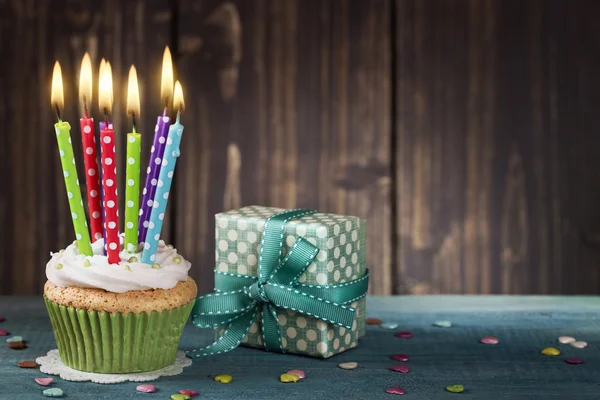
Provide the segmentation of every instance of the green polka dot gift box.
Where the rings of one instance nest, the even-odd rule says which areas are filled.
[[[368,272],[366,268],[366,222],[356,217],[323,213],[312,210],[285,210],[271,207],[249,206],[216,215],[215,278],[215,292],[199,297],[192,315],[194,324],[200,327],[216,327],[216,342],[209,346],[188,353],[192,357],[231,351],[240,344],[272,351],[307,355],[322,358],[327,358],[357,346],[359,338],[365,334],[365,297],[368,286]]]

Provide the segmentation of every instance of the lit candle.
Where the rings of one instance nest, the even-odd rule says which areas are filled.
[[[90,217],[91,235],[94,241],[103,237],[101,196],[98,164],[97,159],[96,144],[93,118],[89,118],[88,112],[88,108],[91,103],[92,95],[92,72],[90,56],[87,52],[82,59],[79,86],[79,96],[83,106],[83,116],[80,120],[84,160],[89,212]]]
[[[103,175],[102,184],[103,185],[105,218],[104,224],[105,234],[105,244],[109,263],[116,264],[120,261],[119,253],[120,249],[118,232],[119,226],[118,211],[116,153],[114,131],[108,124],[108,117],[111,111],[113,102],[111,65],[107,62],[101,65],[99,88],[99,107],[101,111],[105,116],[106,129],[102,129],[100,134],[101,146],[101,155]]]
[[[150,264],[155,262],[155,256],[162,227],[171,186],[177,159],[180,154],[180,143],[184,127],[180,122],[180,118],[181,114],[184,109],[184,101],[182,88],[178,80],[175,84],[174,99],[174,105],[177,110],[177,118],[175,123],[170,126],[167,141],[157,186],[156,194],[154,199],[148,231],[142,255],[142,262]]]
[[[173,71],[171,55],[168,47],[166,47],[163,56],[161,87],[161,100],[164,107],[163,115],[158,116],[155,128],[155,134],[148,165],[142,201],[141,208],[139,212],[139,242],[145,242],[154,199],[160,171],[168,133],[170,120],[167,114],[167,106],[171,101],[173,93]]]
[[[127,95],[127,111],[132,117],[132,132],[127,135],[127,154],[126,177],[126,197],[125,220],[125,247],[129,252],[133,252],[137,250],[138,240],[138,221],[139,199],[140,163],[141,140],[141,136],[136,130],[136,117],[139,117],[140,111],[140,106],[139,93],[136,70],[132,65],[129,72],[128,90]]]
[[[61,162],[67,195],[79,251],[81,254],[91,256],[92,252],[90,239],[77,173],[70,134],[70,123],[61,120],[61,111],[64,106],[64,100],[61,68],[57,61],[54,67],[52,80],[51,103],[56,112],[58,121],[54,126],[58,144]]]

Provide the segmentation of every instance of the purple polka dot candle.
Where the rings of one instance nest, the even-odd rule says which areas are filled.
[[[170,119],[167,115],[167,106],[172,99],[173,93],[173,71],[171,55],[168,47],[166,47],[163,57],[161,88],[161,99],[165,107],[163,115],[159,116],[155,128],[155,133],[148,164],[146,178],[144,188],[142,192],[142,201],[139,213],[139,229],[138,242],[142,243],[145,242],[152,212],[153,204],[164,154],[169,128]]]

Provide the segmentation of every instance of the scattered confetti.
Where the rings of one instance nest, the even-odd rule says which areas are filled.
[[[62,397],[64,393],[62,389],[58,388],[48,388],[50,389],[46,389],[43,391],[43,395],[47,397]]]
[[[191,398],[189,395],[185,394],[172,394],[171,397],[172,400],[187,400]]]
[[[465,390],[463,385],[461,384],[454,384],[456,385],[451,385],[446,387],[446,389],[448,392],[455,393],[461,393]]]
[[[441,321],[436,321],[432,324],[437,327],[447,328],[452,327],[452,323],[451,321],[443,320],[439,320]]]
[[[229,383],[232,381],[232,377],[231,375],[227,375],[223,374],[225,375],[219,375],[215,376],[214,381],[219,382],[225,384]]]
[[[489,344],[494,345],[499,343],[499,342],[498,338],[490,336],[487,336],[480,339],[480,342],[484,344]]]
[[[299,379],[305,379],[306,376],[304,371],[299,369],[295,369],[288,371],[287,374],[293,374],[299,377]]]
[[[189,395],[187,396],[194,397],[196,396],[200,393],[194,390],[190,390],[186,389],[184,390],[179,390],[179,393],[185,395]]]
[[[13,336],[13,337],[6,339],[7,344],[8,343],[15,342],[22,342],[23,340],[24,339],[20,336]]]
[[[394,354],[396,355],[392,355],[391,358],[392,360],[404,362],[409,361],[409,356],[404,354]]]
[[[34,361],[23,361],[21,362],[17,363],[18,367],[25,368],[33,368],[37,367],[38,364]]]
[[[398,365],[390,367],[390,370],[397,372],[404,373],[408,373],[409,371],[409,367],[405,365]]]
[[[143,385],[139,385],[136,387],[136,391],[146,393],[151,393],[156,392],[157,388],[155,385],[149,384],[141,384]]]
[[[27,345],[23,342],[10,342],[9,344],[8,342],[8,347],[12,349],[19,350],[27,348]]]
[[[4,322],[6,319],[4,317],[0,317],[0,322]]]
[[[412,338],[412,336],[413,336],[411,332],[399,332],[395,334],[396,337],[401,338]]]
[[[367,318],[365,322],[369,325],[380,325],[382,322],[382,320],[375,318]]]
[[[380,326],[385,329],[396,329],[398,326],[398,324],[393,322],[385,322],[387,323],[382,323]]]
[[[406,392],[403,388],[399,387],[393,387],[386,390],[386,393],[398,395],[404,395]]]
[[[581,349],[587,347],[588,345],[588,343],[584,341],[575,341],[569,344],[572,345],[570,346]]]
[[[580,364],[584,363],[584,360],[579,358],[569,358],[565,359],[565,362],[571,364]]]
[[[559,342],[563,344],[569,344],[576,341],[576,339],[572,337],[568,336],[560,336],[558,339]]]
[[[41,378],[35,378],[34,381],[38,384],[42,386],[46,386],[50,385],[53,381],[54,379],[50,377],[45,377]]]
[[[340,363],[338,366],[338,367],[343,369],[350,370],[357,368],[357,362],[348,362],[344,363]]]
[[[298,375],[286,373],[280,375],[280,381],[284,383],[294,383],[301,379],[297,376]]]
[[[0,330],[0,336],[8,336],[9,334],[10,333],[6,330]]]
[[[546,348],[544,348],[541,352],[541,354],[548,356],[556,356],[560,355],[560,351],[558,349],[550,347]]]

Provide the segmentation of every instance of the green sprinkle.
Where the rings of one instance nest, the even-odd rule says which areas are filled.
[[[154,263],[153,265],[152,263],[152,268],[155,269],[160,269],[160,265],[158,263]]]
[[[191,398],[189,395],[185,394],[173,394],[172,396],[171,394],[171,399],[174,400],[187,400]]]
[[[63,267],[64,266],[60,263],[58,263],[55,268],[58,270],[61,270]]]
[[[131,271],[131,269],[129,265],[124,265],[123,268],[124,270]]]
[[[83,266],[86,267],[86,268],[91,266],[91,262],[87,259],[85,259],[83,263]]]
[[[463,385],[459,384],[454,384],[456,385],[451,385],[446,387],[446,389],[448,392],[455,393],[460,393],[464,391],[465,389]]]
[[[129,262],[131,263],[138,262],[138,258],[134,256],[133,256],[129,258],[128,261]]]
[[[176,264],[180,264],[182,260],[181,257],[177,256],[175,257],[173,257],[173,262]]]
[[[60,253],[64,253],[64,249],[60,249],[59,252]]]
[[[171,244],[170,244],[166,246],[168,247],[166,248],[172,249],[175,247]]]

